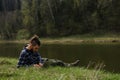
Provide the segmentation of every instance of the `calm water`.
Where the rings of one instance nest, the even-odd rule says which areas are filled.
[[[104,68],[105,70],[113,72],[120,72],[120,46],[119,42],[118,44],[94,44],[90,43],[92,44],[80,44],[68,45],[56,44],[42,45],[40,49],[40,53],[42,57],[46,57],[51,58],[60,59],[66,62],[72,62],[76,60],[76,59],[80,59],[80,66],[82,66],[87,67],[90,62],[103,62],[106,66]],[[7,43],[1,43],[0,46],[0,57],[9,57],[18,58],[19,56],[19,54],[24,45],[24,44]],[[92,67],[92,64],[91,65]]]

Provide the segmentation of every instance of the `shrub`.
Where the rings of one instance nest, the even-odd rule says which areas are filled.
[[[18,31],[17,36],[16,38],[20,40],[21,39],[28,39],[30,35],[28,30],[24,29],[22,29]]]

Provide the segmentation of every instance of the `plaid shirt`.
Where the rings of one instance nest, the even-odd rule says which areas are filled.
[[[42,61],[41,55],[40,57],[39,53],[35,52],[37,53],[32,52],[34,51],[28,50],[25,48],[21,51],[19,59],[18,66],[17,65],[18,68],[22,66],[30,66],[34,64],[44,63]]]

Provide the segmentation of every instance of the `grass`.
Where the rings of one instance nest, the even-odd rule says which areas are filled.
[[[40,68],[30,67],[17,69],[16,67],[17,61],[17,59],[7,58],[0,58],[0,80],[120,80],[120,74],[110,73],[100,70],[101,69],[95,70],[91,70],[86,68],[74,67],[69,68],[61,67],[54,67],[44,68]]]

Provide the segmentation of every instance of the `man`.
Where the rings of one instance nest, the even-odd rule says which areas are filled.
[[[41,44],[39,40],[39,37],[35,35],[35,36],[32,37],[27,45],[27,47],[26,45],[22,51],[21,51],[18,64],[17,66],[18,68],[21,67],[29,67],[27,66],[41,67],[56,66],[61,66],[65,67],[76,66],[79,64],[79,60],[75,61],[74,63],[70,63],[70,64],[62,62],[61,60],[49,59],[45,58],[41,58],[40,54],[38,52],[39,49]]]

